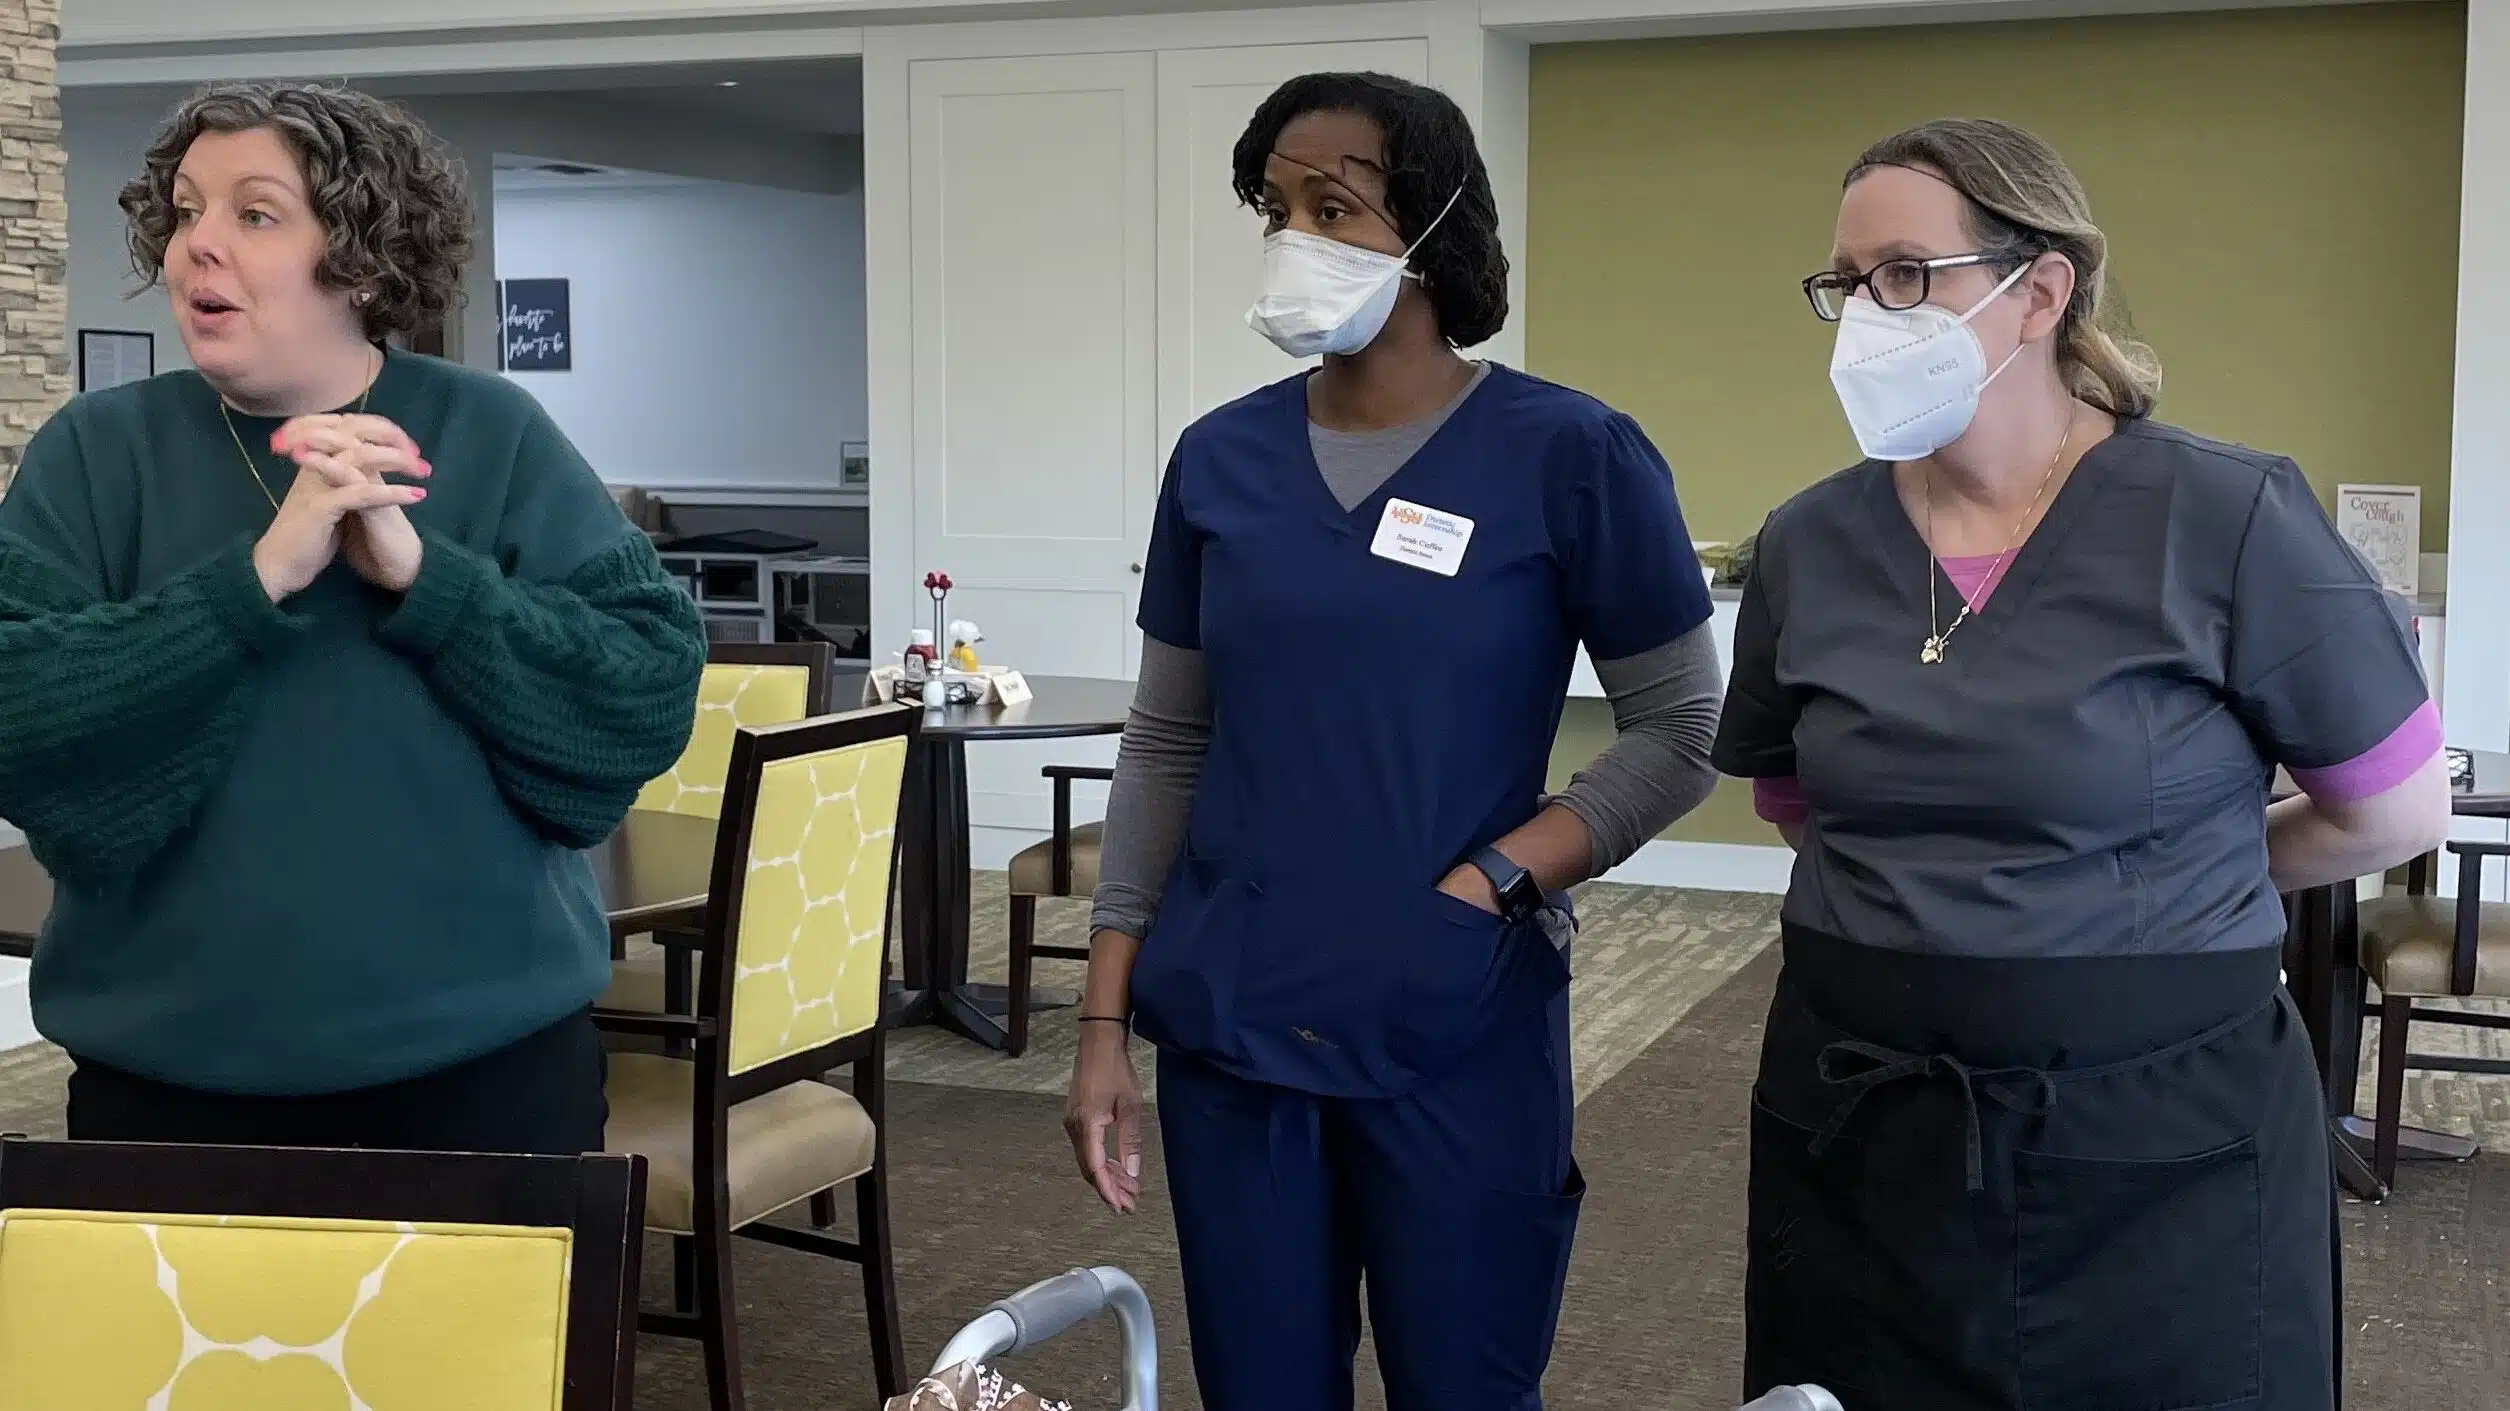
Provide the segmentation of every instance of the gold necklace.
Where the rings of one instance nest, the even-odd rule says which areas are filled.
[[[1949,637],[1970,615],[1980,599],[1965,591],[1961,610],[1950,626],[1938,627],[1936,582],[1939,577],[1933,543],[1931,471],[1927,471],[1923,481],[1925,495],[1930,633],[1918,657],[1922,664],[1936,664],[1942,661]],[[2064,433],[2033,498],[1979,585],[1980,594],[1996,581],[1996,576],[2020,541],[2068,448],[2075,418],[2070,414]]]
[[[259,472],[257,464],[243,442],[224,397],[220,395],[218,404],[222,419],[241,458],[251,483],[265,495],[275,517],[279,509],[279,501]],[[356,414],[365,414],[374,385],[379,380],[382,367],[381,362],[369,379],[355,409]]]

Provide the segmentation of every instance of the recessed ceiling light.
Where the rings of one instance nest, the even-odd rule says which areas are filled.
[[[738,87],[739,80],[720,80],[716,86],[726,88]]]

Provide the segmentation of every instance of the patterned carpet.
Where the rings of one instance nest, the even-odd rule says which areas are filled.
[[[1579,890],[1576,906],[1583,928],[1573,951],[1572,1015],[1577,1094],[1581,1101],[1644,1051],[1697,1002],[1712,992],[1774,941],[1778,898],[1771,896],[1593,884]],[[1034,1014],[1030,1049],[1020,1060],[1010,1060],[937,1029],[908,1030],[892,1039],[890,1071],[895,1080],[1020,1092],[1064,1094],[1078,1034],[1069,1009]],[[1007,895],[1002,874],[979,873],[972,907],[970,975],[998,981],[1006,972]],[[1087,903],[1052,899],[1040,903],[1038,927],[1041,944],[1086,945]],[[1041,986],[1078,988],[1084,968],[1080,962],[1039,960],[1036,979]]]

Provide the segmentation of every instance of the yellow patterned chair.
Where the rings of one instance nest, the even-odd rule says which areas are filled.
[[[692,1015],[596,1012],[606,1029],[685,1042],[691,1058],[631,1051],[611,1055],[608,1148],[645,1157],[650,1169],[645,1223],[686,1253],[691,1278],[675,1281],[675,1310],[640,1314],[643,1330],[700,1340],[716,1411],[742,1408],[730,1254],[733,1234],[862,1265],[875,1374],[883,1398],[902,1393],[903,1357],[885,1184],[883,986],[898,858],[897,823],[905,765],[920,711],[889,705],[762,730],[738,730],[731,753]],[[849,1242],[767,1219],[810,1201],[814,1224],[833,1216],[833,1191],[851,1182],[856,1193],[857,1238]],[[817,1080],[839,1066],[852,1066],[852,1092]]]
[[[642,1163],[618,1156],[553,1157],[51,1142],[0,1137],[0,1405],[57,1411],[129,1407],[189,1411],[625,1411],[632,1405],[633,1315],[641,1249]]]
[[[736,730],[792,723],[828,712],[834,669],[833,649],[825,643],[712,643],[708,650],[690,742],[671,771],[649,782],[636,799],[635,808],[717,819],[720,813]],[[608,1009],[686,1014],[690,1011],[690,938],[666,933],[660,944],[614,962],[612,983],[597,1003]]]

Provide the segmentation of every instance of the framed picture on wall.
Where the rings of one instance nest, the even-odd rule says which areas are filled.
[[[2419,592],[2421,488],[2408,485],[2340,484],[2337,488],[2335,521],[2341,535],[2359,551],[2387,590],[2412,598]]]
[[[869,485],[869,454],[867,442],[843,442],[841,446],[840,475],[840,488],[852,491],[867,490]]]
[[[142,331],[82,329],[78,332],[77,384],[79,392],[95,391],[154,376],[153,333]]]
[[[564,278],[509,279],[500,282],[499,305],[502,311],[501,357],[503,369],[515,372],[562,372],[571,370],[572,339],[569,282]]]

